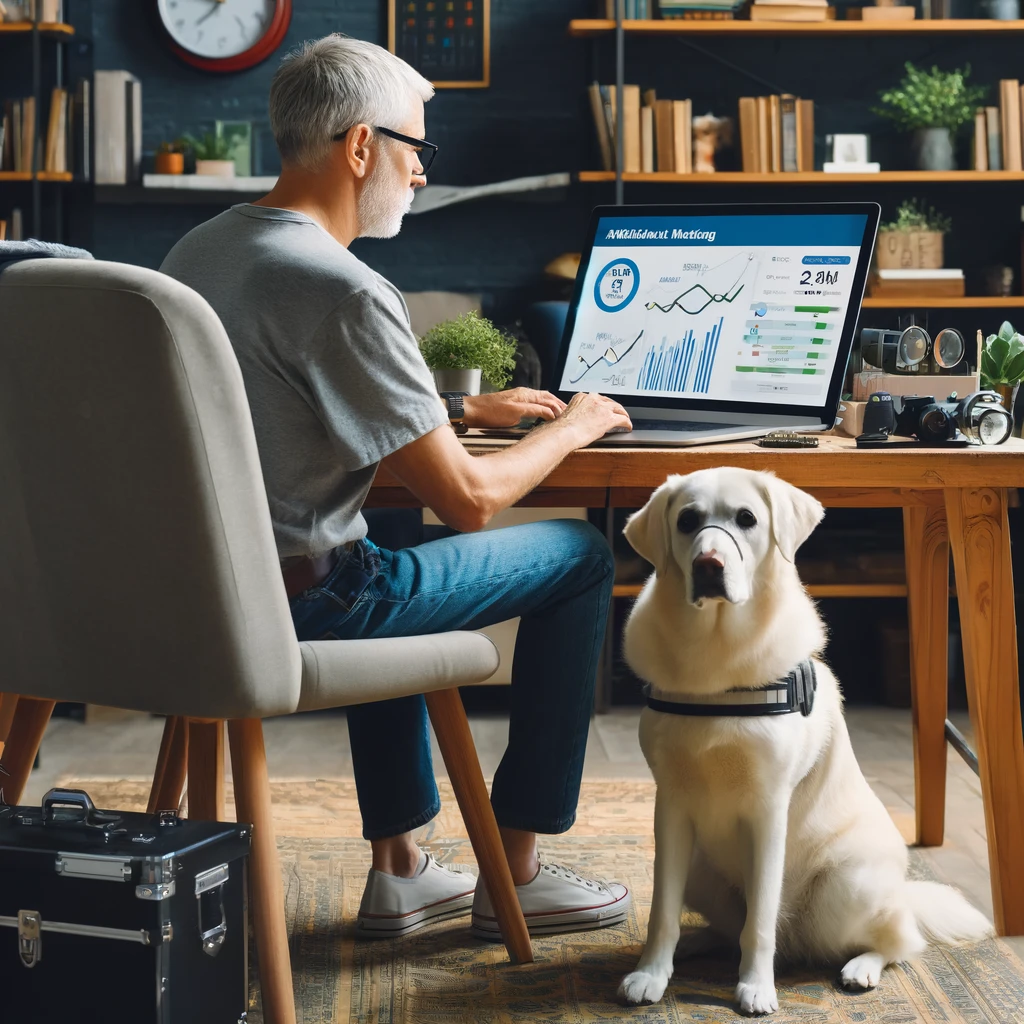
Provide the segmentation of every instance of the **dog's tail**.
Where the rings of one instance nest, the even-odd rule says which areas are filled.
[[[930,943],[951,945],[979,941],[994,935],[993,926],[981,912],[976,909],[955,889],[950,886],[928,881],[908,881],[906,889],[908,903],[920,929]]]

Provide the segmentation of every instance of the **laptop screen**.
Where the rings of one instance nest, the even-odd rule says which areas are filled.
[[[769,412],[791,411],[812,414],[837,402],[852,342],[877,225],[878,207],[872,204],[801,204],[789,206],[689,206],[597,208],[592,219],[589,251],[583,255],[563,340],[556,380],[559,392],[598,391],[629,405],[726,408],[740,403]]]

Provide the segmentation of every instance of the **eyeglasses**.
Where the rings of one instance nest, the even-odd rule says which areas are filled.
[[[408,136],[380,126],[374,126],[374,130],[388,137],[413,147],[418,153],[423,174],[425,175],[432,165],[438,151],[438,146],[425,140]],[[333,136],[334,142],[344,139],[350,129],[346,130]]]

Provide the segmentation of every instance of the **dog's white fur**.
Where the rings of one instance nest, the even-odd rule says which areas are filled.
[[[742,1013],[770,1013],[778,1008],[774,979],[775,953],[790,960],[843,961],[842,982],[850,988],[874,988],[885,965],[921,954],[928,942],[974,941],[992,934],[991,924],[950,886],[907,880],[907,846],[856,763],[844,719],[838,682],[819,656],[826,640],[823,625],[796,572],[792,558],[824,514],[818,501],[769,474],[726,468],[670,477],[626,524],[625,537],[655,568],[627,621],[624,656],[638,675],[666,694],[706,694],[767,684],[784,676],[804,659],[814,658],[818,687],[812,713],[761,717],[689,717],[643,709],[639,740],[656,782],[654,890],[647,942],[636,970],[623,979],[618,993],[628,1003],[657,1002],[664,994],[677,952],[682,905],[703,914],[711,925],[705,936],[740,945],[741,955],[736,1001]],[[725,597],[693,600],[693,562],[700,554],[722,562]],[[684,532],[677,524],[683,510],[694,509],[700,529]],[[739,526],[736,516],[741,509],[754,513],[756,525]]]

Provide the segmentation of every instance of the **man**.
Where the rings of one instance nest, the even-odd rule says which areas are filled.
[[[540,483],[569,452],[630,423],[622,407],[601,395],[578,394],[567,406],[550,393],[521,389],[463,399],[465,422],[472,426],[507,426],[529,416],[549,420],[508,450],[474,459],[452,431],[446,408],[419,353],[401,294],[347,250],[355,238],[396,236],[435,151],[424,139],[424,104],[434,90],[414,69],[378,46],[333,34],[286,57],[270,88],[271,123],[282,158],[282,173],[272,192],[258,202],[235,207],[193,230],[173,248],[161,269],[201,293],[218,313],[237,353],[250,403],[283,572],[299,639],[389,637],[478,627],[521,616],[512,675],[509,745],[493,780],[492,802],[526,919],[533,933],[604,926],[624,919],[631,898],[625,886],[588,879],[538,858],[536,833],[564,833],[573,824],[613,572],[612,556],[598,531],[579,521],[554,521],[473,534]],[[365,936],[395,936],[473,907],[472,931],[497,940],[498,928],[486,892],[471,875],[444,867],[418,849],[411,833],[438,813],[425,702],[419,697],[349,708],[348,721],[364,835],[372,844],[372,864],[357,928]],[[392,552],[369,541],[360,509],[381,461],[442,521],[465,534]]]

